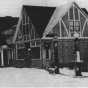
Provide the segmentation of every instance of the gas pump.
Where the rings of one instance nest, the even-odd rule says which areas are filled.
[[[50,64],[49,65],[50,60],[49,62],[50,58],[50,52],[49,51],[51,43],[48,39],[48,41],[46,41],[45,40],[44,45],[45,57],[43,61],[44,65],[45,65],[45,69],[48,69]]]
[[[55,69],[55,73],[58,74],[59,74],[59,64],[58,51],[58,42],[56,41],[54,41],[54,57]]]

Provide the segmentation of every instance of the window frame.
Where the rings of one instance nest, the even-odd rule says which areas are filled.
[[[77,21],[71,20],[69,20],[69,32],[71,37],[75,37],[72,35],[72,32],[76,32],[79,33],[79,38],[81,36],[80,27],[80,21],[76,20]],[[78,30],[76,30],[77,27]],[[71,22],[72,22],[72,23],[71,24]],[[77,23],[79,24],[76,24]]]

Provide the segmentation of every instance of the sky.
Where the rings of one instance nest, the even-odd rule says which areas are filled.
[[[88,0],[0,0],[0,16],[3,16],[1,17],[6,16],[11,16],[18,17],[19,16],[21,11],[22,5],[34,5],[47,6],[59,6],[66,3],[73,1],[77,2],[80,7],[83,7],[87,9],[88,11]]]

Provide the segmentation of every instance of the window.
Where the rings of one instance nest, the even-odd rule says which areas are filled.
[[[26,34],[30,34],[29,33],[30,28],[29,30],[29,24],[27,24],[26,27]]]
[[[22,23],[23,24],[25,24],[25,16],[23,14]]]
[[[31,29],[31,39],[35,39],[35,33],[34,29]]]
[[[75,31],[79,32],[80,30],[81,29],[77,26],[78,27],[74,27]]]
[[[71,22],[70,20],[69,25],[72,26],[74,25],[72,20]]]
[[[21,23],[22,29],[22,33],[25,34],[29,34],[30,31],[32,27],[32,23],[29,21],[28,20],[28,16],[23,16],[22,22]]]
[[[40,40],[36,40],[36,46],[40,46]]]
[[[74,24],[74,26],[80,26],[79,21],[75,21]]]
[[[74,7],[75,19],[75,20],[79,20],[79,13],[77,8],[75,7]]]
[[[74,18],[73,13],[73,6],[72,6],[69,11],[69,18],[72,19]]]
[[[70,26],[70,31],[73,31],[73,26]]]
[[[18,43],[17,46],[18,49],[23,48],[25,47],[24,43]]]
[[[35,60],[40,59],[40,47],[32,47],[31,50],[31,58],[33,59],[37,59]]]
[[[35,47],[36,46],[35,41],[36,40],[32,40],[31,43],[31,47]]]
[[[36,40],[32,40],[30,43],[32,48],[33,47],[40,47],[40,39]]]
[[[78,34],[80,37],[80,22],[78,21],[76,21],[72,20],[74,21],[69,21],[69,30],[71,34],[71,37],[74,37],[75,34]]]

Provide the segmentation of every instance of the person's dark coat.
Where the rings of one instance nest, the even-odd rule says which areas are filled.
[[[32,62],[31,59],[31,49],[29,52],[28,50],[24,53],[26,53],[25,56],[25,65],[26,67],[30,67]]]

